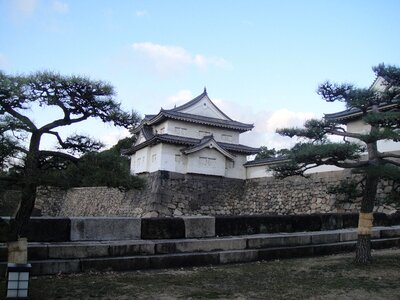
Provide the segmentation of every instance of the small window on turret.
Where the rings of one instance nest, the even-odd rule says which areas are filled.
[[[175,133],[183,136],[186,135],[187,129],[182,127],[175,127]]]
[[[211,135],[211,132],[202,130],[199,130],[198,134],[201,139],[202,137]]]
[[[233,138],[232,135],[224,134],[223,133],[221,137],[223,141],[232,141]]]

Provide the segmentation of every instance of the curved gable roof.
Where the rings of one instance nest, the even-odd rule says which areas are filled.
[[[220,146],[217,141],[216,142],[212,135],[203,138],[198,144],[183,150],[181,151],[185,154],[190,154],[201,150],[207,148],[213,148],[215,149],[225,156],[232,160],[234,160],[234,156]]]
[[[140,124],[133,132],[138,132],[146,125],[154,125],[163,121],[166,119],[172,119],[194,123],[224,128],[231,129],[243,132],[251,130],[255,125],[243,123],[233,120],[221,111],[208,97],[206,90],[204,92],[188,102],[178,107],[168,110],[161,109],[159,113],[155,115],[146,115]],[[200,107],[202,102],[205,106],[209,106],[208,113],[202,113]],[[191,111],[198,113],[187,113]]]
[[[128,155],[133,155],[137,151],[147,146],[152,145],[159,143],[166,143],[185,146],[189,148],[183,150],[188,150],[203,146],[203,144],[207,145],[207,140],[203,139],[199,139],[180,136],[167,134],[152,134],[146,141],[132,147],[123,151],[123,154]],[[255,148],[247,146],[240,144],[233,144],[218,142],[213,139],[214,142],[222,149],[226,151],[248,155],[257,154],[260,150],[259,148]]]
[[[206,89],[205,87],[203,93],[186,103],[180,106],[179,106],[167,111],[173,112],[177,112],[193,114],[192,111],[201,106],[201,102],[205,106],[209,108],[208,112],[212,111],[213,112],[213,116],[208,115],[204,113],[200,112],[200,115],[207,117],[213,117],[219,119],[224,119],[230,121],[234,121],[228,116],[214,104],[208,96]]]

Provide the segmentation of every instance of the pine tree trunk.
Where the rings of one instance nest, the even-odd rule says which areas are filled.
[[[371,235],[369,234],[364,235],[360,234],[359,233],[358,237],[356,249],[356,254],[355,263],[365,265],[370,263],[372,259],[371,254]]]
[[[358,232],[358,239],[356,247],[356,252],[355,263],[364,265],[371,263],[371,238],[373,223],[373,211],[374,203],[377,191],[378,181],[379,183],[379,177],[367,173],[366,177],[366,181],[363,198],[361,203],[361,207],[359,215]]]
[[[22,182],[21,201],[17,213],[15,217],[10,223],[10,230],[8,240],[11,241],[17,241],[19,237],[21,237],[23,227],[28,223],[34,207],[36,198],[36,192],[39,182],[39,156],[40,134],[34,133],[31,138],[29,152],[26,158]]]
[[[380,179],[373,169],[373,168],[366,169],[365,178],[365,183],[359,216],[358,231],[358,239],[356,249],[355,263],[364,265],[371,263],[371,238],[373,223],[373,211],[378,185]],[[377,144],[376,140],[371,142],[367,143],[368,162],[370,167],[375,167],[380,165]],[[379,128],[375,126],[371,126],[370,134],[378,132]],[[377,110],[377,107],[373,108]]]

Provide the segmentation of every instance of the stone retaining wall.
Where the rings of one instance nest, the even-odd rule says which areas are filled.
[[[38,195],[36,209],[44,216],[114,216],[147,217],[206,215],[212,216],[221,215],[277,215],[343,212],[359,212],[361,198],[351,202],[346,201],[343,196],[329,193],[329,187],[336,185],[342,180],[350,180],[350,173],[339,171],[312,174],[309,178],[293,177],[281,180],[270,177],[247,180],[243,180],[201,175],[176,173],[161,171],[147,175],[147,183],[144,189],[124,191],[114,188],[99,187],[75,188],[69,190],[41,189]],[[383,198],[390,193],[391,187],[390,183],[382,181],[378,189],[378,197],[374,211],[389,214],[396,212],[394,208],[383,203]]]
[[[276,179],[271,177],[248,180],[246,182],[244,200],[238,204],[238,210],[239,214],[245,214],[250,211],[254,214],[277,214],[281,215],[294,214],[302,214],[338,212],[358,212],[360,207],[361,197],[350,201],[343,195],[329,193],[330,187],[336,186],[343,180],[347,181],[357,178],[348,171],[331,171],[333,172],[315,173],[306,178],[298,176],[294,177],[290,177],[283,180]],[[384,199],[391,191],[391,187],[390,182],[385,181],[381,181],[378,187],[378,195],[374,212],[383,212],[388,214],[396,212],[394,208],[384,204]]]

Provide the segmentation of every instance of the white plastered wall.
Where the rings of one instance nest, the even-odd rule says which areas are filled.
[[[347,124],[347,128],[348,132],[355,133],[361,133],[365,134],[369,133],[370,129],[370,125],[366,124],[361,120],[357,120],[350,122]],[[389,140],[385,141],[386,140],[380,140],[382,141],[378,141],[378,150],[381,152],[396,151],[400,150],[400,143]],[[351,139],[351,141],[355,142],[360,143],[364,146],[365,144],[356,139]]]
[[[138,150],[135,154],[131,156],[131,173],[133,174],[137,174],[145,172],[147,172],[148,168],[147,164],[148,160],[148,155],[149,147],[145,147],[145,148]]]
[[[239,144],[239,132],[232,130],[221,129],[209,126],[186,122],[174,120],[168,120],[154,127],[158,133],[167,133],[167,134],[183,136],[193,138],[200,139],[207,135],[213,135],[215,140],[219,142],[234,144]]]
[[[247,178],[246,179],[258,178],[267,177],[273,177],[273,173],[270,169],[268,165],[261,165],[257,166],[250,166],[246,167],[246,174]],[[340,168],[339,168],[335,166],[326,165],[322,165],[312,169],[307,170],[304,174],[309,174],[325,172],[334,171],[339,171],[344,169]]]
[[[232,162],[231,163],[229,159],[226,159],[226,165],[225,176],[229,178],[247,179],[246,178],[246,169],[244,166],[247,160],[246,155],[235,154],[234,161]],[[233,169],[232,167],[233,164]]]
[[[187,173],[191,173],[211,175],[218,176],[225,176],[225,168],[226,164],[225,160],[226,160],[225,156],[218,151],[214,149],[206,148],[191,154],[187,155]]]

